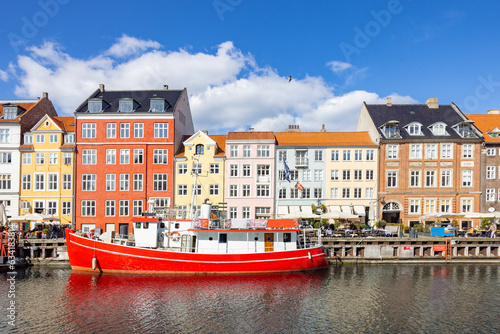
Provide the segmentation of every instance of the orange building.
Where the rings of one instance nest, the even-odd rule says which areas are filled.
[[[166,85],[163,90],[135,91],[106,91],[103,84],[78,107],[75,113],[76,123],[76,165],[75,214],[76,228],[84,231],[99,227],[104,231],[115,231],[121,234],[128,234],[132,217],[139,216],[152,205],[172,207],[174,184],[173,176],[174,158],[184,135],[194,133],[191,114],[188,101],[187,90],[169,90]]]

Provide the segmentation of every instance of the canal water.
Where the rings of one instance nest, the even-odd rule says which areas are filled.
[[[10,275],[0,274],[0,333],[261,333],[489,333],[500,332],[500,265],[449,265],[443,264],[361,265],[347,264],[319,272],[286,274],[227,276],[171,276],[92,274],[73,272],[68,268],[32,267],[11,279]],[[7,316],[12,313],[15,317],[15,323]],[[15,312],[12,312],[11,301],[15,302]],[[9,296],[9,291],[15,291],[15,296]]]

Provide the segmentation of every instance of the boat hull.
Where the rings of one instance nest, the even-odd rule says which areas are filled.
[[[232,274],[257,273],[294,272],[328,268],[328,263],[322,246],[297,250],[257,253],[233,254],[202,254],[150,249],[106,243],[75,235],[72,231],[66,229],[67,250],[72,270],[96,272],[158,274]]]

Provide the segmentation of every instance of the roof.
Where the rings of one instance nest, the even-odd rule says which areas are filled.
[[[488,143],[500,143],[500,138],[492,138],[489,134],[488,136],[488,131],[492,130],[496,128],[500,129],[500,114],[468,114],[465,116],[469,119],[474,121],[474,125],[483,133],[484,141]]]
[[[61,128],[63,130],[67,132],[75,132],[75,117],[71,116],[58,116],[53,118],[55,119],[55,120]]]
[[[132,99],[135,101],[134,108],[134,113],[141,112],[149,112],[150,108],[150,99],[154,98],[163,99],[167,102],[165,106],[166,108],[165,112],[172,112],[179,98],[184,90],[144,90],[102,91],[98,89],[76,109],[76,113],[84,113],[88,112],[88,99],[102,99],[105,103],[106,106],[102,113],[115,113],[119,111],[119,103],[120,99]]]
[[[229,132],[227,136],[227,141],[236,140],[275,140],[275,137],[274,132],[264,132],[250,131],[248,132]]]
[[[18,114],[18,116],[14,119],[0,119],[0,122],[8,122],[17,121],[17,119],[27,111],[34,107],[39,101],[40,100],[0,100],[0,116],[3,116],[4,106],[9,104],[16,105],[22,109],[22,112]]]
[[[454,131],[451,127],[463,122],[466,120],[465,116],[461,113],[455,105],[439,105],[437,109],[430,108],[425,104],[395,104],[388,106],[385,104],[369,105],[365,104],[367,110],[371,118],[381,135],[385,140],[381,127],[388,122],[395,120],[399,122],[399,126],[401,139],[463,139],[456,131]],[[428,127],[439,122],[447,124],[446,130],[450,136],[435,136]],[[422,125],[421,130],[424,136],[410,136],[404,127],[416,121]]]
[[[208,137],[209,137],[217,143],[218,149],[217,147],[217,152],[214,157],[224,157],[225,155],[225,147],[226,135],[208,135]],[[185,148],[184,144],[181,144],[178,152],[175,157],[184,157],[185,149]],[[191,135],[184,135],[182,139],[182,143],[191,137]]]
[[[278,146],[377,146],[370,138],[367,132],[277,132],[275,134]]]

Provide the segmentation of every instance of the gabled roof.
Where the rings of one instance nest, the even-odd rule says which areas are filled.
[[[276,132],[277,146],[356,146],[377,146],[370,138],[367,132]]]
[[[275,140],[275,137],[274,132],[266,132],[250,131],[248,132],[229,132],[227,136],[227,141],[248,140]]]
[[[17,122],[20,116],[21,116],[35,106],[40,100],[0,100],[0,117],[3,117],[4,107],[4,105],[15,105],[21,108],[22,112],[18,114],[18,116],[14,119],[0,119],[0,122]]]
[[[172,112],[179,98],[184,90],[142,90],[138,91],[134,90],[112,91],[102,91],[99,89],[93,93],[76,109],[76,113],[84,113],[88,112],[88,99],[102,99],[105,103],[107,107],[101,113],[115,113],[119,111],[119,103],[120,99],[133,99],[137,104],[137,108],[131,113],[145,112],[149,112],[150,108],[150,99],[162,99],[166,101],[165,106],[165,112]]]
[[[209,138],[216,142],[217,146],[217,151],[215,155],[213,156],[218,157],[224,157],[225,155],[225,147],[226,135],[208,135]],[[177,157],[184,157],[185,152],[185,148],[184,144],[181,144],[178,153],[174,156]],[[185,135],[182,139],[182,143],[183,143],[192,136],[188,135]]]
[[[455,105],[439,105],[438,108],[430,108],[425,104],[393,104],[390,106],[383,104],[371,105],[365,104],[367,110],[371,118],[383,139],[386,139],[381,128],[389,121],[399,121],[399,127],[401,138],[406,139],[422,138],[429,139],[463,139],[452,127],[467,120],[465,116],[461,113]],[[429,126],[438,122],[447,124],[446,130],[449,135],[441,136],[435,136],[429,128]],[[423,136],[411,136],[405,129],[406,126],[413,122],[417,122],[423,124],[421,129]]]
[[[75,117],[71,116],[59,116],[53,118],[63,130],[63,131],[70,132],[75,132]]]
[[[488,143],[500,143],[500,138],[492,138],[488,133],[496,128],[500,128],[500,114],[468,114],[465,116],[469,119],[474,121],[474,125],[483,133],[484,141]]]

